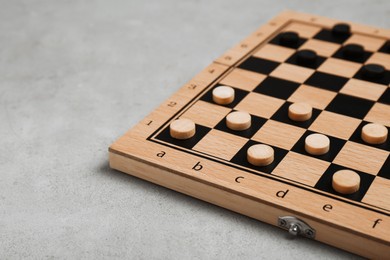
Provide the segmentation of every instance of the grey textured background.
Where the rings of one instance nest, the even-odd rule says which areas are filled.
[[[107,162],[107,147],[130,127],[140,120],[214,59],[282,10],[292,9],[389,28],[390,6],[389,1],[259,1],[128,1],[124,0],[58,1],[43,0],[9,1],[1,0],[0,5],[0,250],[0,259],[46,259],[59,258],[76,259],[128,258],[139,259],[239,259],[326,258],[352,259],[356,256],[316,242],[303,239],[291,240],[281,230],[223,209],[109,169]]]

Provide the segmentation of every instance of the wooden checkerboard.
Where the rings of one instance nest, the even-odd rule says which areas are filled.
[[[306,224],[311,227],[301,235],[371,258],[390,257],[390,141],[377,145],[366,144],[361,138],[362,127],[369,122],[382,123],[389,131],[390,123],[390,31],[351,23],[351,33],[344,37],[333,37],[331,29],[338,21],[322,17],[288,11],[283,13],[262,27],[217,59],[143,120],[114,143],[109,150],[111,167],[130,174],[283,228],[288,224],[283,217],[290,216],[296,218],[299,228]],[[338,194],[332,187],[332,175],[340,169],[353,169],[361,178],[360,190],[350,195]],[[272,146],[275,152],[275,161],[267,166],[252,166],[246,159],[247,149],[254,144],[266,144]],[[329,153],[319,156],[309,155],[304,148],[304,139],[313,132],[328,135],[331,144]],[[196,123],[196,135],[190,139],[180,140],[172,138],[169,133],[169,123],[178,118],[188,118]],[[233,131],[226,126],[226,115],[235,110],[246,111],[252,116],[252,126],[246,131]],[[314,108],[311,120],[296,123],[288,118],[288,106],[295,102],[307,102]],[[231,104],[223,106],[213,103],[212,90],[221,84],[235,89],[235,99]],[[319,55],[316,62],[305,67],[297,63],[297,50],[312,49]],[[364,77],[362,67],[369,63],[381,64],[386,70],[382,77],[374,79]],[[357,58],[344,58],[341,48],[351,42],[364,46],[364,54]],[[281,32],[291,31],[299,33],[299,43],[293,47],[280,45]]]

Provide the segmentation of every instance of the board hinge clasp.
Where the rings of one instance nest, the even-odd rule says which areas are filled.
[[[289,216],[285,216],[281,217],[278,217],[278,226],[288,231],[291,235],[296,236],[300,235],[308,238],[313,239],[315,238],[316,231],[305,222],[295,217]]]

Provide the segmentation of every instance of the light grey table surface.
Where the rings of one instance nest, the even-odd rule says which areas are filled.
[[[283,259],[352,259],[358,257],[342,251],[307,239],[289,239],[284,231],[274,227],[110,169],[107,162],[107,148],[112,142],[140,120],[214,59],[284,9],[292,9],[382,27],[390,27],[390,1],[253,1],[128,1],[124,0],[58,1],[2,1],[0,12],[0,259],[50,259],[54,258],[75,259]]]

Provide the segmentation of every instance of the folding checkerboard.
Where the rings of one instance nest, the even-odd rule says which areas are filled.
[[[342,37],[334,37],[331,30],[338,21],[322,17],[287,11],[270,21],[216,60],[132,129],[114,143],[109,149],[110,167],[286,229],[295,234],[299,234],[371,258],[390,257],[390,141],[377,145],[366,144],[361,138],[361,127],[370,122],[379,123],[390,129],[390,30],[380,29],[350,23],[351,33]],[[332,174],[341,169],[352,169],[360,175],[361,183],[359,191],[349,195],[342,195],[332,189]],[[246,151],[252,144],[268,144],[275,150],[275,161],[267,166],[253,166],[246,160]],[[188,140],[176,140],[169,135],[169,123],[178,118],[187,118],[196,122],[196,135]],[[326,134],[330,139],[331,144],[329,153],[319,156],[308,155],[304,148],[304,140],[311,133]],[[234,131],[226,127],[226,115],[236,110],[249,112],[252,117],[252,126],[246,131]],[[292,122],[287,115],[288,107],[294,102],[307,102],[314,108],[312,118],[304,122]],[[236,91],[233,103],[224,106],[213,103],[211,91],[219,85],[231,86]],[[314,50],[318,55],[316,62],[305,67],[297,63],[297,50]],[[382,65],[386,70],[381,78],[367,78],[362,74],[363,65],[372,63]],[[345,58],[340,49],[351,42],[364,46],[364,54],[356,58]],[[286,47],[280,44],[281,32],[293,31],[299,34],[298,45]]]

